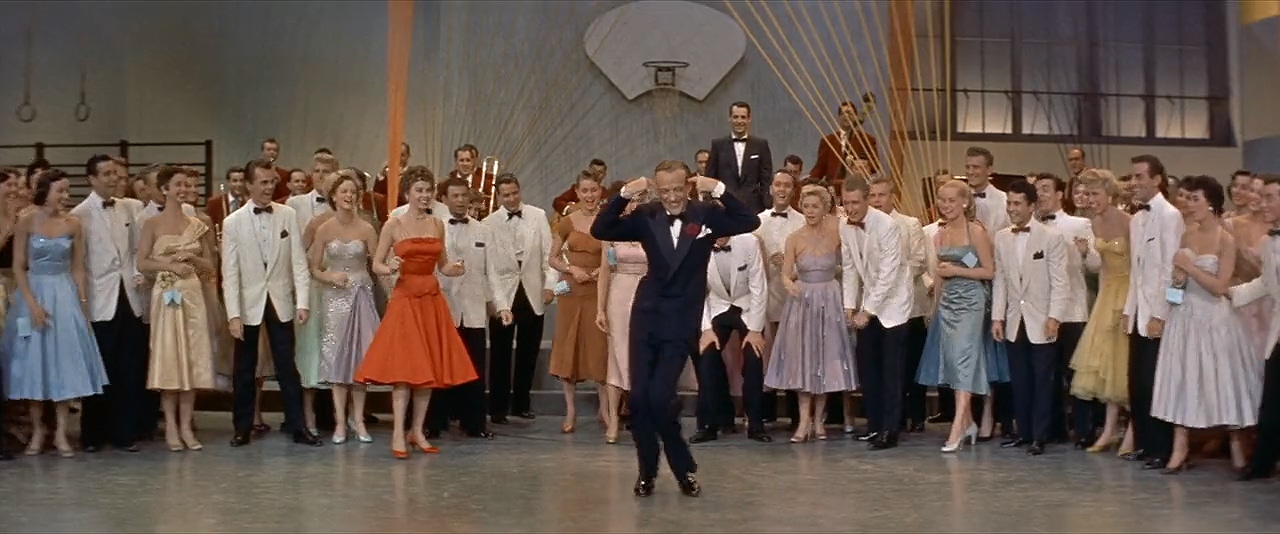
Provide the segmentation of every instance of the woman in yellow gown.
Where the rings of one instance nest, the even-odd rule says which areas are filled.
[[[1101,265],[1088,265],[1091,270],[1100,270],[1098,294],[1080,342],[1071,359],[1071,367],[1075,372],[1070,394],[1078,398],[1098,401],[1107,405],[1104,429],[1096,441],[1088,450],[1092,452],[1106,451],[1120,442],[1118,424],[1120,410],[1128,405],[1128,378],[1129,340],[1120,322],[1129,284],[1130,264],[1128,232],[1130,215],[1118,209],[1115,200],[1119,191],[1115,176],[1107,170],[1088,169],[1079,176],[1078,183],[1087,189],[1093,215],[1092,224]],[[1125,433],[1125,445],[1121,446],[1122,453],[1132,450],[1132,432]]]

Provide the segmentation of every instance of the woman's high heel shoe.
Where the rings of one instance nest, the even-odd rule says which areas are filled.
[[[418,442],[416,438],[411,438],[407,441],[410,446],[418,448],[422,453],[429,454],[436,454],[441,451],[436,446],[430,446],[426,441]]]
[[[946,453],[953,453],[962,449],[964,441],[968,439],[971,445],[975,445],[979,438],[978,433],[979,430],[977,424],[971,424],[968,428],[956,442],[952,443],[947,443],[941,448],[941,452]]]
[[[824,424],[814,424],[813,434],[814,438],[820,441],[826,441],[828,438]]]
[[[347,423],[349,432],[355,433],[357,441],[364,444],[373,443],[373,438],[366,432],[362,432],[357,429],[353,420],[349,418]]]
[[[814,434],[813,428],[811,425],[797,430],[797,434],[793,435],[790,439],[791,444],[807,443]]]
[[[1092,453],[1105,452],[1120,445],[1122,438],[1117,436],[1105,441],[1100,440],[1090,447],[1086,448],[1086,452]]]
[[[1161,474],[1166,475],[1176,475],[1180,474],[1185,471],[1189,470],[1193,467],[1192,463],[1188,460],[1184,460],[1179,466],[1175,467],[1166,467]]]
[[[402,450],[397,450],[393,448],[392,453],[394,458],[400,460],[407,460],[409,457],[409,452]]]
[[[331,440],[334,445],[342,445],[347,441],[347,437],[344,435],[341,436],[337,434],[334,434]]]

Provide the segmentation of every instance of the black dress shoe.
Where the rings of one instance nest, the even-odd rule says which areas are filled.
[[[1143,464],[1143,470],[1154,470],[1163,469],[1167,467],[1168,460],[1161,458],[1152,458]]]
[[[1083,438],[1076,441],[1072,447],[1076,450],[1084,450],[1089,448],[1095,440],[1090,438]]]
[[[647,478],[641,477],[637,479],[633,491],[634,495],[638,497],[649,497],[653,495],[655,483],[653,478]]]
[[[100,451],[101,447],[97,445],[85,445],[83,448],[84,452],[89,453],[96,453]]]
[[[1034,441],[1031,445],[1027,451],[1027,455],[1032,456],[1037,456],[1042,455],[1045,451],[1045,443],[1038,441]]]
[[[1272,477],[1272,472],[1262,472],[1247,468],[1239,474],[1236,480],[1241,482],[1256,480],[1268,479]]]
[[[1001,443],[1000,448],[1016,448],[1024,446],[1032,443],[1031,440],[1019,438],[1015,438]]]
[[[515,412],[511,415],[524,419],[531,420],[536,418],[536,415],[532,412],[527,410],[520,412]]]
[[[701,489],[693,474],[690,473],[677,480],[680,489],[683,494],[690,497],[700,497]]]
[[[119,451],[126,452],[134,453],[140,451],[140,447],[135,443],[114,447]]]
[[[716,431],[708,429],[701,429],[688,439],[689,443],[694,444],[718,440],[718,434]]]
[[[242,447],[250,444],[251,440],[250,433],[238,433],[234,435],[230,442],[230,447]]]
[[[898,446],[898,438],[896,433],[880,433],[876,440],[870,442],[868,446],[868,450],[884,450],[894,448]]]
[[[748,431],[747,435],[748,439],[759,442],[764,443],[768,443],[773,441],[770,435],[762,431]]]
[[[6,451],[0,451],[0,461],[6,461],[13,460],[14,456],[8,452]]]
[[[1143,449],[1139,449],[1120,455],[1120,458],[1127,461],[1143,461],[1147,460],[1145,452]]]
[[[298,431],[293,434],[293,442],[297,444],[305,445],[313,447],[318,447],[322,446],[322,442],[318,437],[307,431]]]
[[[490,440],[494,439],[494,434],[490,432],[485,430],[473,432],[467,432],[466,435],[469,438],[473,438]]]
[[[853,436],[855,440],[866,442],[874,441],[879,437],[880,433],[872,431],[867,433],[857,434]]]
[[[504,425],[509,424],[509,419],[504,415],[494,415],[489,419],[493,424],[497,424]]]
[[[925,431],[925,423],[921,422],[914,422],[907,426],[907,433],[921,433]]]

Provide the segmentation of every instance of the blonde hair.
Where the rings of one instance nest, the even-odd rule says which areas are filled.
[[[833,204],[833,199],[831,193],[824,186],[813,184],[808,184],[801,188],[799,199],[802,202],[805,197],[811,196],[816,197],[823,203],[824,211],[829,211]]]
[[[945,189],[951,189],[958,192],[964,204],[964,217],[968,220],[973,221],[976,217],[976,203],[975,203],[972,189],[966,182],[958,180],[948,180],[937,186],[937,194],[939,195]]]
[[[1091,188],[1095,188],[1103,190],[1106,194],[1114,199],[1119,195],[1119,186],[1115,175],[1110,170],[1089,168],[1081,172],[1076,179],[1076,184]]]

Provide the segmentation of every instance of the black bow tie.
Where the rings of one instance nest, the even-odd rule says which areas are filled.
[[[523,218],[522,215],[522,211],[518,210],[516,211],[512,211],[508,212],[507,217],[509,218],[506,220],[510,220],[513,218],[518,217]]]
[[[771,217],[778,217],[787,218],[788,216],[788,212],[782,212],[775,211],[771,212]]]
[[[265,207],[253,207],[253,214],[272,213],[273,211],[273,207],[269,205]]]
[[[667,214],[668,220],[668,225],[674,225],[676,221],[681,221],[682,223],[685,219],[685,213],[679,214]]]
[[[1267,235],[1270,237],[1280,237],[1280,229],[1270,229],[1272,230],[1268,230]]]
[[[106,199],[102,201],[102,205],[103,209],[113,207],[116,203],[116,199],[112,198],[110,199]]]
[[[980,192],[978,193],[974,193],[974,197],[977,198],[986,198],[988,193],[984,192]]]
[[[1017,227],[1012,227],[1011,230],[1013,234],[1024,233],[1029,233],[1030,229],[1028,226],[1021,226]]]
[[[714,246],[713,249],[714,252],[731,252],[731,247],[730,245],[726,245],[724,246]]]
[[[1150,204],[1136,204],[1130,207],[1130,213],[1134,214],[1140,211],[1150,211],[1151,209]]]
[[[865,230],[865,221],[860,220],[855,222],[851,219],[847,219],[847,224]]]
[[[1049,214],[1041,217],[1040,216],[1040,221],[1043,222],[1052,221],[1056,220],[1056,214]]]
[[[323,197],[320,197],[318,196],[316,197],[315,198],[315,202],[318,203],[324,203],[328,201]]]
[[[747,141],[747,137],[735,137],[733,140],[734,143],[746,143]]]
[[[451,225],[460,224],[467,224],[469,220],[466,216],[459,218],[450,218],[449,222]]]

